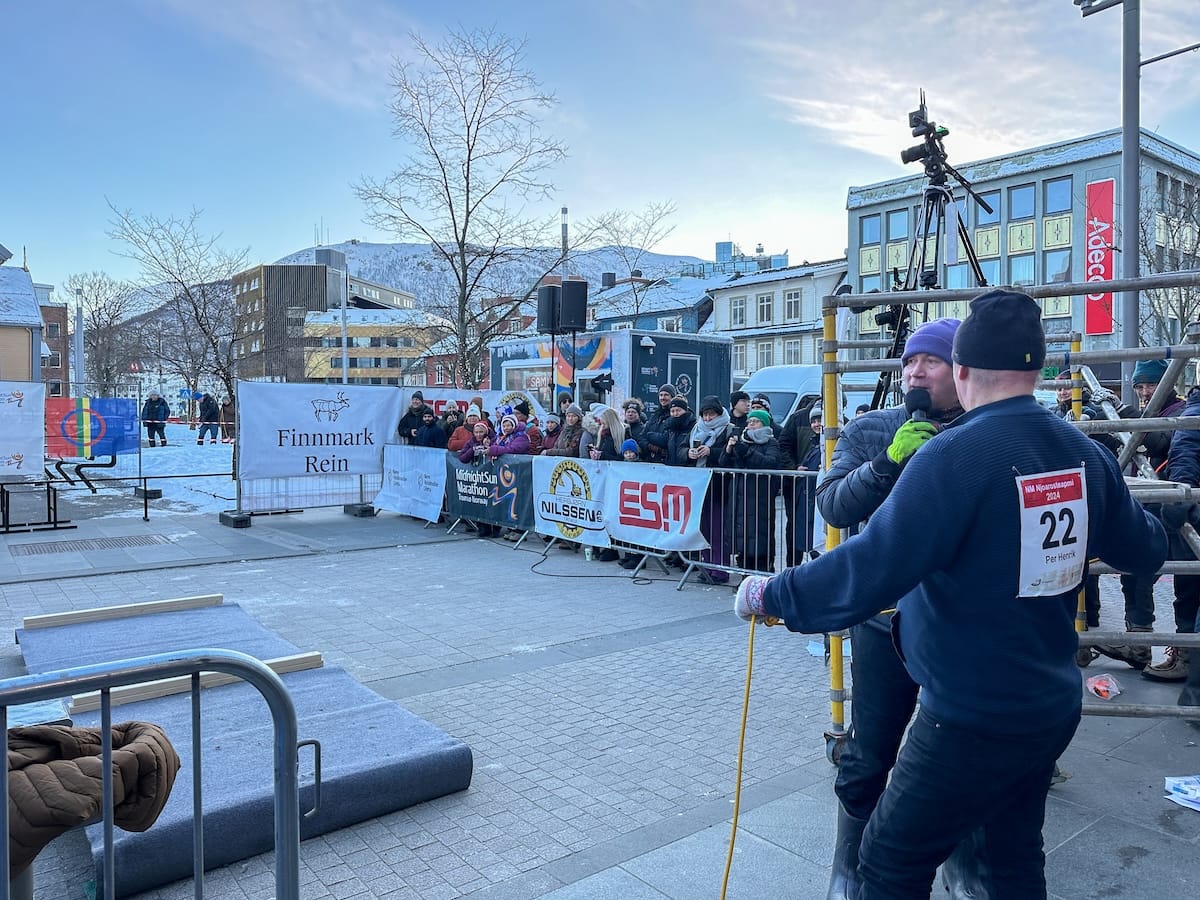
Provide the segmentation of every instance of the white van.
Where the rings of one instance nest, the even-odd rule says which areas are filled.
[[[740,389],[751,395],[764,394],[770,399],[773,420],[781,425],[796,409],[807,405],[821,397],[822,385],[821,365],[785,365],[765,367],[753,373]],[[858,405],[871,402],[878,379],[878,373],[855,372],[841,374],[843,397],[843,413],[851,418]],[[898,384],[898,373],[893,379],[893,384]]]

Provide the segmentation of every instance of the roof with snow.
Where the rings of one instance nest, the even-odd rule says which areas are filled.
[[[42,321],[36,295],[30,273],[24,269],[0,266],[0,325],[28,327],[41,327]]]
[[[1121,131],[1115,129],[1039,147],[973,162],[953,165],[971,183],[1042,171],[1087,160],[1119,155],[1121,150]],[[909,176],[863,186],[850,186],[847,197],[847,209],[851,210],[878,203],[920,195],[928,181],[923,172]],[[1140,135],[1142,152],[1188,171],[1200,173],[1200,157],[1194,152],[1142,129]]]
[[[349,307],[344,311],[347,325],[387,325],[426,328],[434,327],[443,328],[452,328],[453,324],[449,320],[422,310],[413,308],[404,308],[366,309]],[[335,307],[323,312],[308,312],[305,317],[306,324],[315,325],[340,325],[342,321],[342,307]]]
[[[649,284],[622,283],[595,293],[590,300],[590,305],[595,306],[597,319],[603,319],[626,316],[638,315],[680,310],[693,307],[702,301],[709,290],[729,281],[731,275],[723,273],[707,277],[671,276],[658,279]]]
[[[724,284],[716,286],[727,288],[739,288],[751,285],[769,283],[800,277],[827,275],[847,271],[848,261],[844,258],[814,263],[807,263],[759,272],[747,275],[727,277]]]

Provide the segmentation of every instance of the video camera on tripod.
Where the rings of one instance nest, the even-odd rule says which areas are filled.
[[[926,173],[934,184],[943,184],[946,179],[946,152],[942,141],[949,133],[949,129],[929,120],[923,89],[920,94],[919,108],[907,114],[912,136],[924,138],[923,142],[901,151],[900,156],[902,162],[906,164],[923,161]]]

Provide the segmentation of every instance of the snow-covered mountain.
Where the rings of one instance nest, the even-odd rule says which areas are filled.
[[[432,284],[448,277],[448,269],[427,244],[405,243],[384,244],[353,241],[323,246],[345,253],[350,274],[368,281],[412,292],[420,298]],[[629,277],[627,260],[637,257],[637,265],[647,277],[676,275],[689,266],[696,266],[704,261],[696,257],[644,252],[637,256],[636,251],[605,247],[573,255],[567,267],[568,274],[584,276],[595,291],[600,289],[602,272],[614,272],[619,279]],[[515,262],[497,266],[494,289],[514,293],[529,286],[543,271],[532,262]],[[315,247],[308,247],[277,260],[279,264],[315,264]],[[546,259],[554,260],[557,250],[547,248]]]

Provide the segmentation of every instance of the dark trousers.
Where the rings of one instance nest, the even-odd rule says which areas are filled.
[[[165,431],[165,423],[159,422],[154,423],[146,423],[147,436],[150,443],[155,442],[156,438],[164,443],[166,442]]]
[[[1177,633],[1195,633],[1200,615],[1200,575],[1191,575],[1175,574],[1174,579],[1174,616]]]
[[[216,441],[218,436],[218,423],[214,422],[201,422],[198,434],[198,443],[204,440],[206,433],[208,434],[211,440]]]
[[[1125,600],[1125,619],[1127,628],[1138,628],[1151,629],[1155,619],[1154,610],[1153,589],[1157,576],[1120,575],[1120,580]]]
[[[986,733],[939,721],[923,708],[917,715],[888,785],[866,827],[859,856],[860,900],[928,900],[937,867],[947,858],[958,843],[976,829],[982,828],[985,877],[991,900],[1035,900],[1046,897],[1042,835],[1046,796],[1056,761],[1069,744],[1081,719],[1078,711],[1052,726],[1020,734]]]
[[[784,480],[782,490],[785,519],[786,565],[792,567],[802,562],[803,554],[813,549],[813,523],[815,516],[815,492],[816,478],[800,476]]]
[[[846,811],[859,820],[869,818],[883,792],[916,704],[918,687],[908,674],[894,649],[889,631],[874,621],[851,628],[852,653],[851,668],[853,683],[850,731],[842,751],[834,790]]]

